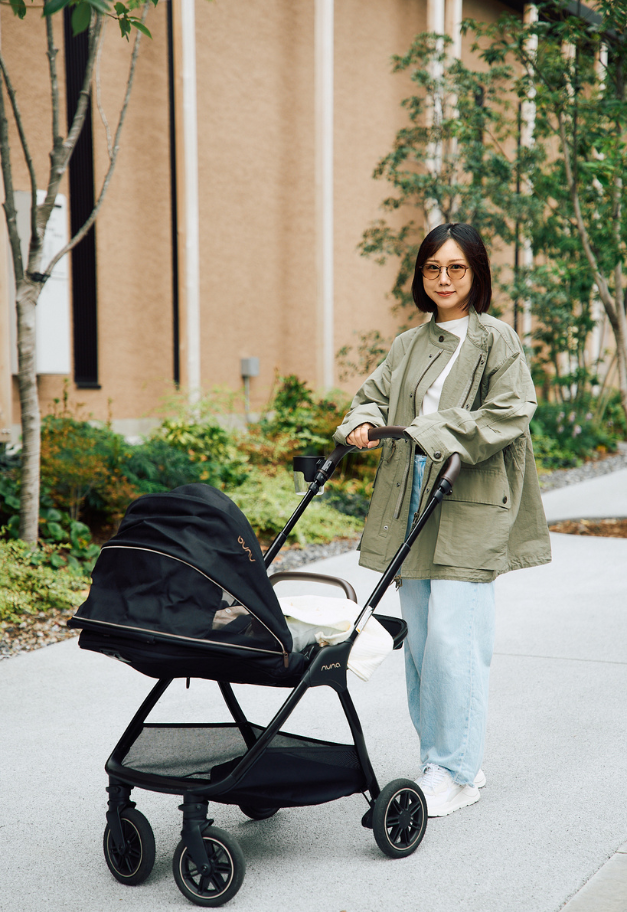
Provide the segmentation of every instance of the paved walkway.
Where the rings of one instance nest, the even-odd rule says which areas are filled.
[[[445,818],[430,820],[424,841],[414,856],[398,861],[384,857],[359,822],[365,806],[361,795],[315,808],[284,810],[268,821],[250,822],[235,808],[213,806],[217,824],[237,836],[248,862],[243,887],[228,907],[235,912],[379,912],[383,910],[445,912],[625,912],[627,908],[627,750],[627,614],[626,610],[627,540],[552,535],[554,563],[499,578],[497,640],[491,683],[491,708],[484,768],[489,781],[478,804]],[[0,663],[0,909],[7,912],[114,912],[191,909],[173,883],[170,866],[181,823],[177,797],[138,792],[133,795],[155,830],[158,857],[150,880],[135,889],[118,884],[106,870],[101,847],[106,795],[103,762],[150,687],[148,679],[109,659],[80,651],[73,639]],[[405,708],[402,654],[393,653],[367,685],[353,678],[351,688],[365,732],[373,765],[381,782],[418,773],[416,738]],[[213,683],[195,681],[187,692],[182,681],[174,683],[153,715],[153,720],[179,722],[227,719]],[[290,719],[289,729],[316,737],[344,739],[347,734],[336,697],[329,689],[316,689]],[[351,579],[361,599],[367,596],[378,576],[357,566],[356,553],[321,561],[315,568]],[[239,688],[252,719],[264,722],[284,695],[267,688]],[[616,516],[617,488],[627,497],[627,473],[616,473],[603,516]],[[389,591],[381,611],[398,613],[397,594]],[[584,485],[596,485],[595,502],[608,495],[605,477]],[[584,484],[569,489],[574,503]]]

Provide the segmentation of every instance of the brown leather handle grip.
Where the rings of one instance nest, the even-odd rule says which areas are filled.
[[[461,470],[461,459],[458,453],[453,453],[446,461],[442,472],[439,477],[439,480],[446,480],[453,486]]]
[[[369,428],[368,433],[368,440],[396,439],[401,439],[405,437],[405,427],[399,426],[383,426],[385,427]]]

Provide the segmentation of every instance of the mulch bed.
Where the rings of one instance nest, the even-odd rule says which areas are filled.
[[[568,534],[620,538],[627,538],[627,519],[612,519],[592,520],[583,519],[579,520],[568,520],[549,525],[549,531]]]

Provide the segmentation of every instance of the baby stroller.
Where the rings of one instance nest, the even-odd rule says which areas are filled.
[[[451,488],[461,465],[456,453],[446,464],[426,510],[416,522],[343,641],[330,646],[314,643],[297,653],[272,585],[289,578],[334,584],[356,603],[355,592],[347,581],[312,573],[280,572],[268,577],[267,570],[293,527],[351,446],[338,446],[331,455],[303,468],[309,487],[301,503],[264,556],[245,516],[223,493],[205,484],[185,485],[167,494],[145,495],[130,505],[117,533],[104,547],[94,569],[91,594],[68,624],[81,630],[79,646],[118,659],[157,681],[104,765],[109,778],[104,853],[110,871],[120,883],[135,885],[147,880],[155,861],[155,841],[150,824],[130,798],[133,787],[182,796],[183,827],[173,861],[174,878],[181,892],[193,903],[204,906],[221,906],[234,896],[244,880],[245,860],[236,839],[207,820],[208,802],[238,805],[247,817],[262,821],[282,808],[313,805],[363,792],[370,806],[362,820],[384,853],[395,858],[410,855],[422,841],[427,823],[426,799],[412,780],[396,779],[380,789],[371,765],[358,716],[347,687],[346,670],[351,650],[431,513]],[[216,680],[233,723],[155,724],[145,721],[174,678]],[[352,733],[353,745],[301,737],[283,730],[284,724],[308,689],[327,685],[337,693]],[[234,695],[232,683],[288,688],[292,691],[266,727],[250,722]],[[407,632],[404,620],[375,615],[399,649]],[[371,429],[370,439],[402,438],[404,428]]]

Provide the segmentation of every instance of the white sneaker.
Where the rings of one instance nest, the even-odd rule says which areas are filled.
[[[418,783],[426,798],[429,817],[445,816],[457,810],[475,803],[480,799],[479,787],[475,784],[464,786],[455,784],[450,773],[442,767],[429,763],[426,767],[424,772]]]
[[[484,787],[487,781],[485,774],[481,768],[475,778],[473,783],[475,787],[480,789]]]

